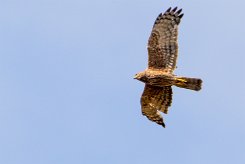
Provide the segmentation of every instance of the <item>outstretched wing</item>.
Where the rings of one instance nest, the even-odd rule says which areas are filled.
[[[153,27],[152,32],[148,41],[148,67],[150,68],[161,69],[169,73],[172,73],[176,66],[176,62],[178,53],[178,45],[177,41],[178,33],[178,26],[180,22],[180,21],[184,14],[181,14],[182,9],[181,9],[177,11],[177,6],[173,9],[169,8],[164,14],[162,13],[158,16],[155,22]]]
[[[156,123],[165,127],[164,120],[163,122],[163,117],[161,116],[160,111],[166,113],[166,115],[168,111],[168,107],[171,105],[172,101],[172,90],[171,86],[160,87],[148,85],[146,84],[141,98],[141,102],[142,114],[148,118],[150,120]]]

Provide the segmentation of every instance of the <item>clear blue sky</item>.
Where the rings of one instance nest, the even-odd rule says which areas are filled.
[[[103,163],[124,164],[145,164],[154,163],[177,164],[245,164],[245,158],[245,46],[245,35],[244,0],[236,0],[232,1],[224,0],[215,1],[211,0],[200,1],[192,0],[187,1],[179,0],[123,0],[95,0],[91,1],[71,0],[7,0],[0,2],[0,164],[99,164]],[[147,64],[147,54],[146,45],[154,20],[159,13],[166,10],[169,6],[182,8],[185,15],[182,20],[179,33],[179,53],[178,68],[175,74],[202,78],[204,82],[203,88],[199,93],[174,87],[174,99],[168,115],[164,115],[166,125],[165,129],[149,121],[141,115],[140,105],[139,101],[144,85],[133,79],[134,74],[146,68]]]

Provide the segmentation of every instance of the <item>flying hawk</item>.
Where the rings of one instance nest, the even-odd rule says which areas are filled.
[[[172,85],[179,87],[193,90],[198,91],[201,89],[202,80],[197,78],[180,77],[173,74],[173,72],[176,67],[176,63],[178,52],[178,45],[177,41],[178,31],[178,26],[184,14],[181,14],[182,9],[178,10],[176,6],[174,9],[169,8],[165,13],[161,13],[157,18],[155,22],[150,36],[148,42],[148,67],[145,71],[137,73],[134,78],[140,81],[145,83],[145,87],[141,98],[141,102],[142,114],[146,116],[150,120],[160,125],[165,126],[163,118],[159,112],[168,113],[168,107],[170,107],[172,102]]]

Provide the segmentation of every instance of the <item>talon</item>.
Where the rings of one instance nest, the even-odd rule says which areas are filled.
[[[179,79],[181,78],[177,79],[178,82],[181,82],[186,83],[187,81],[183,79]]]

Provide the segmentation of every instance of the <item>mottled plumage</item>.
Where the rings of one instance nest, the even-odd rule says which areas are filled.
[[[144,91],[141,98],[141,102],[142,114],[146,116],[150,120],[165,127],[163,119],[160,112],[167,114],[168,109],[171,105],[172,99],[172,90],[171,86],[174,85],[179,87],[199,91],[201,87],[202,80],[196,78],[178,77],[172,73],[176,67],[176,64],[178,52],[178,45],[177,41],[178,37],[178,26],[184,14],[181,14],[182,9],[178,10],[176,6],[174,9],[169,8],[164,14],[160,13],[155,22],[150,36],[148,42],[148,69],[135,75],[135,79],[136,79],[145,83]]]
[[[146,116],[152,121],[156,122],[156,123],[165,127],[162,116],[161,117],[160,111],[165,113],[166,115],[168,111],[168,107],[171,105],[172,99],[172,90],[171,86],[161,87],[149,85],[146,84],[145,87],[144,91],[142,95],[141,101],[142,109],[142,114]],[[159,110],[154,110],[157,109]]]

